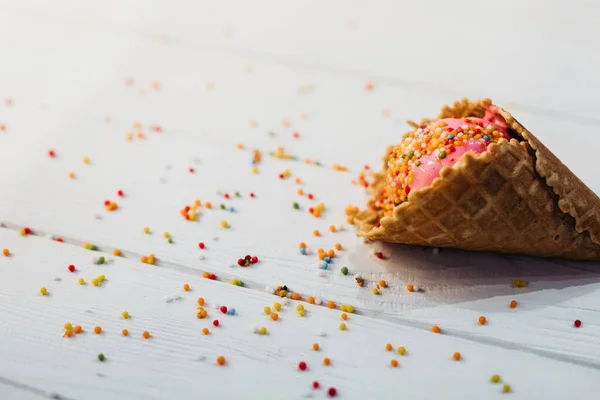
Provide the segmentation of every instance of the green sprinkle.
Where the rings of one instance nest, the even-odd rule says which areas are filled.
[[[271,137],[275,137],[276,135],[277,134],[273,131],[271,131],[267,134]]]
[[[89,250],[95,251],[97,250],[97,246],[93,244],[90,244],[89,246]]]
[[[414,155],[414,151],[410,151],[407,155],[407,158],[412,158]]]
[[[438,156],[439,159],[444,159],[446,156],[446,151],[444,150],[440,152]]]
[[[103,362],[104,360],[105,362],[105,357],[103,353],[99,353],[97,357],[99,361]]]
[[[343,275],[347,275],[348,273],[348,268],[344,266],[344,267],[341,268],[341,272]]]
[[[104,256],[99,256],[97,259],[97,264],[104,264],[106,260]]]
[[[225,210],[226,208],[225,204],[220,204],[220,209]]]
[[[294,202],[293,204],[293,208],[295,209],[299,209],[300,207],[298,203],[299,202]]]
[[[317,166],[321,166],[323,164],[319,161],[316,161],[313,163]]]
[[[269,154],[271,157],[275,156],[275,152],[269,152]]]
[[[240,280],[239,279],[236,283],[236,285],[241,287],[245,286],[244,282]]]
[[[234,195],[236,196],[234,197],[241,197],[241,195],[239,191],[236,191]]]
[[[171,237],[168,238],[168,243],[171,244],[173,243],[173,241]]]
[[[418,162],[417,160],[415,164],[417,167],[421,165],[421,161],[419,160]]]

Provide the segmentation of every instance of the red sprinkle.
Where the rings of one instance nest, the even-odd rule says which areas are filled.
[[[54,156],[55,158],[55,151],[53,150],[49,150],[48,153],[49,156],[53,158]]]
[[[185,210],[187,213],[190,209],[190,206],[185,206]]]
[[[62,243],[63,241],[63,239],[59,237],[60,238],[58,238],[55,240]]]
[[[300,135],[298,132],[294,132],[293,135],[293,137],[297,139],[298,137],[299,139]]]
[[[105,200],[104,203],[105,206],[108,206],[110,204],[110,200]]]
[[[200,249],[205,249],[205,244],[202,242],[201,241],[198,245]]]
[[[225,199],[229,199],[230,197],[231,196],[227,193],[225,193],[224,196]]]
[[[238,259],[237,263],[239,266],[243,266],[244,262],[244,259],[240,258],[241,259]]]
[[[314,381],[312,385],[314,389],[319,389],[320,385],[318,381]]]
[[[283,174],[279,174],[279,178],[282,179],[284,179],[284,175]]]
[[[574,326],[577,328],[579,328],[581,325],[581,321],[579,320],[575,320],[574,322]]]
[[[257,256],[253,256],[251,259],[251,262],[254,264],[258,262],[258,258]]]
[[[118,191],[117,193],[119,197],[123,197],[124,195],[124,194],[123,190],[118,190]]]
[[[209,279],[214,280],[216,280],[217,277],[216,276],[214,273],[212,273],[209,275]]]
[[[298,364],[298,368],[302,371],[305,371],[307,369],[307,365],[306,362],[302,361]]]
[[[314,208],[310,207],[312,208],[308,208],[310,209],[308,210],[310,214],[313,214],[314,212]]]
[[[328,393],[329,397],[336,397],[337,393],[337,390],[334,388],[332,387],[328,389]]]
[[[250,194],[250,197],[254,198],[255,196],[255,195],[252,191]]]
[[[312,200],[314,197],[312,193],[309,193],[307,196],[309,200]]]
[[[219,321],[215,319],[213,322],[213,325],[216,327],[220,326],[219,325]]]
[[[189,172],[192,173],[196,172],[195,171],[194,168],[189,168]]]
[[[383,259],[383,256],[382,252],[377,252],[376,254],[377,258],[382,259]]]
[[[69,265],[68,268],[69,271],[71,272],[75,272],[75,266],[73,265]]]
[[[156,125],[152,127],[152,130],[159,133],[162,132],[162,128],[158,125]]]
[[[221,305],[220,310],[223,314],[226,314],[228,309],[227,308],[226,306],[222,306]],[[218,320],[217,322],[217,327],[218,325]]]
[[[25,227],[24,230],[25,234],[27,235],[32,233],[32,231],[29,227]]]

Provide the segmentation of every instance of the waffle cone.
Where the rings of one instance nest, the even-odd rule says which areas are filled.
[[[496,113],[505,120],[515,139],[492,144],[487,151],[477,156],[469,152],[463,155],[458,166],[444,168],[430,186],[411,191],[407,201],[394,208],[392,216],[386,216],[371,207],[386,184],[387,156],[385,157],[383,170],[376,174],[369,188],[373,195],[368,208],[357,215],[359,226],[358,235],[366,239],[415,245],[458,248],[468,250],[487,251],[582,260],[600,260],[600,199],[586,186],[537,139],[505,110],[497,108]],[[443,108],[438,118],[461,117],[483,117],[486,109],[492,107],[491,100],[471,101],[465,99]]]

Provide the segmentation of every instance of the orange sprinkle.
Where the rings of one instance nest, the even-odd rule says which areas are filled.
[[[4,256],[8,257],[11,254],[9,249],[5,248],[4,248],[2,252]]]
[[[81,332],[83,331],[81,326],[80,325],[76,325],[74,328],[74,332],[77,334],[83,333]]]
[[[335,246],[336,250],[340,251],[341,249],[342,251],[342,245],[340,243],[336,243]]]
[[[205,299],[203,297],[199,297],[197,301],[197,303],[201,306],[203,306],[205,303]]]
[[[327,251],[327,256],[331,258],[335,257],[335,251],[332,249],[331,249]]]
[[[307,301],[310,304],[315,304],[315,298],[311,296],[308,296]]]
[[[94,329],[94,333],[99,334],[102,332],[102,328],[100,326],[96,326]]]
[[[320,260],[324,260],[325,256],[326,258],[326,253],[322,252],[324,253],[319,253],[318,256]]]
[[[221,356],[218,356],[216,360],[218,365],[222,366],[225,365],[226,361],[225,357]]]
[[[143,132],[139,132],[138,131],[137,136],[139,139],[143,139],[144,137],[144,136]]]
[[[148,259],[148,257],[146,256],[142,256],[141,255],[140,260],[143,263],[147,263]]]
[[[331,364],[331,360],[329,358],[325,357],[323,360],[323,364],[326,366],[329,366]]]
[[[303,188],[302,190],[301,188],[297,190],[297,194],[302,196],[304,193]]]
[[[337,228],[333,225],[332,224],[329,228],[330,231],[332,232],[336,232],[337,230]]]
[[[244,148],[244,145],[240,143],[236,145],[236,148],[241,150],[242,149]]]
[[[386,343],[386,349],[387,351],[391,351],[393,350],[393,346],[392,345],[388,343],[387,345]]]
[[[132,141],[133,139],[133,135],[130,131],[129,133],[127,133],[126,137],[128,141]]]
[[[206,202],[205,204],[205,208],[210,209],[212,208],[212,203],[210,202]]]
[[[380,280],[379,282],[379,286],[383,288],[386,288],[387,286],[387,284],[385,280]]]
[[[187,283],[183,285],[184,292],[185,291],[189,291],[190,289],[189,283],[188,285]]]
[[[320,237],[320,233],[319,230],[314,230],[313,233],[313,235],[318,237],[319,235]]]
[[[301,299],[301,295],[298,293],[294,292],[292,295],[292,299],[295,300],[299,300]]]
[[[75,179],[75,177],[76,177],[74,172],[70,172],[69,174],[69,178],[71,179]]]
[[[314,343],[312,347],[314,351],[319,351],[320,347],[318,343]]]
[[[127,329],[123,329],[122,331],[122,335],[124,336],[128,336],[129,332]]]
[[[73,336],[73,331],[71,330],[66,330],[64,336],[69,337],[69,338]]]
[[[414,292],[414,285],[407,285],[407,291],[412,292]]]
[[[365,90],[368,91],[372,91],[374,88],[374,84],[370,81],[365,84]]]
[[[478,321],[480,325],[485,325],[487,321],[486,317],[482,316],[480,316],[478,320]]]
[[[116,255],[116,257],[121,256],[121,251],[118,249],[114,249],[112,253],[115,257]]]
[[[343,320],[347,320],[348,316],[346,313],[342,313],[341,315],[341,319]]]
[[[354,225],[355,222],[354,217],[350,216],[346,218],[348,219],[346,220],[348,224]]]
[[[208,335],[209,333],[209,329],[205,327],[205,328],[202,329],[202,333],[205,335]]]
[[[270,317],[273,321],[277,321],[279,316],[278,315],[277,313],[272,313],[271,312]]]
[[[202,204],[200,200],[198,199],[196,199],[194,203],[194,205],[200,207]]]
[[[518,304],[519,303],[515,300],[512,300],[510,303],[510,308],[516,308]]]
[[[210,275],[209,272],[203,272],[202,275],[203,278],[209,278]]]
[[[142,335],[145,339],[149,339],[151,335],[150,334],[148,331],[144,331]]]
[[[301,183],[301,179],[298,177],[295,178],[295,183],[298,184],[300,184]]]
[[[459,352],[454,352],[453,355],[454,360],[459,361],[461,358],[461,353]]]
[[[431,329],[432,331],[432,332],[437,334],[441,332],[440,328],[438,327],[440,326],[435,325],[434,326],[433,325]]]
[[[393,359],[390,362],[390,366],[394,368],[398,367],[399,364],[397,360]]]
[[[330,300],[329,302],[328,300],[327,307],[331,309],[335,308],[335,304],[334,302]]]

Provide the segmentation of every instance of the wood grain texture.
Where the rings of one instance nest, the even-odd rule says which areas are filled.
[[[441,105],[464,96],[488,96],[509,109],[598,194],[600,183],[590,162],[599,144],[595,109],[600,59],[595,49],[600,9],[592,2],[497,2],[340,2],[170,2],[106,1],[98,4],[7,0],[0,3],[0,126],[0,213],[0,248],[9,248],[14,255],[0,260],[0,398],[139,399],[190,398],[325,398],[328,386],[337,387],[340,398],[497,398],[502,387],[488,382],[494,372],[512,385],[514,398],[588,399],[594,396],[600,374],[600,276],[598,264],[553,261],[446,250],[439,252],[381,244],[364,245],[345,221],[344,208],[349,204],[363,205],[368,195],[351,183],[366,163],[377,169],[384,149],[407,129],[406,120],[436,115]],[[262,289],[285,284],[302,294],[354,305],[359,315],[350,316],[347,331],[339,331],[340,312],[306,304],[307,317],[299,318],[291,301],[274,323],[262,311],[278,299]],[[238,316],[224,316],[211,307],[208,320],[195,318],[196,297],[237,308]],[[203,209],[195,223],[184,220],[178,210],[197,199],[213,202],[214,210]],[[320,277],[316,248],[332,248],[337,241],[345,247]],[[280,145],[299,159],[320,160],[324,167],[269,157]],[[72,339],[62,337],[66,321],[81,324],[87,332]],[[128,142],[125,135],[139,120],[146,139]],[[237,258],[256,253],[261,262],[248,268],[236,267]],[[76,283],[102,273],[108,278],[100,288]],[[327,207],[320,220],[309,215],[307,209],[322,201]],[[250,170],[254,148],[264,153],[256,175]],[[385,343],[408,348],[407,357],[384,351]],[[369,289],[382,278],[390,286],[375,297]],[[139,264],[138,258],[153,252],[158,266]],[[109,214],[103,207],[105,199],[117,201],[120,209]],[[29,225],[39,236],[19,237],[17,229]],[[361,273],[369,286],[359,290],[351,275]],[[529,280],[528,289],[512,288],[513,279]],[[112,262],[98,266],[92,258],[104,253]],[[220,282],[200,278],[203,270],[218,274]],[[96,243],[102,253],[83,250],[82,242]],[[298,242],[306,241],[311,254],[299,255]],[[269,336],[254,335],[254,326],[267,326]],[[298,187],[315,196],[314,202],[296,194]],[[217,355],[227,356],[227,367],[215,366]],[[244,280],[246,289],[228,283],[232,277]],[[332,171],[332,164],[346,165],[350,172]],[[123,250],[125,258],[109,256],[114,247]],[[417,284],[421,292],[407,293],[406,284]],[[237,191],[242,197],[227,200],[221,195]],[[441,336],[429,332],[434,323],[444,330]],[[298,373],[297,363],[307,361],[309,370]],[[486,327],[476,324],[480,314],[489,318]],[[220,202],[235,208],[235,213],[218,209]],[[293,178],[281,180],[278,175],[288,168]],[[91,333],[96,324],[105,328],[102,336]],[[51,296],[39,296],[39,287],[47,286]],[[130,321],[119,318],[123,309],[132,313]],[[210,323],[217,315],[223,326],[214,329]],[[389,368],[391,358],[398,358],[401,368]],[[150,341],[140,338],[144,329],[153,333]],[[454,351],[462,352],[462,362],[451,360]],[[61,244],[44,236],[61,236],[67,243]],[[322,366],[323,356],[333,359],[332,367]],[[162,232],[171,232],[174,244],[168,244]],[[78,266],[76,275],[66,271],[69,263]],[[313,342],[321,343],[322,352],[311,351]],[[100,351],[108,357],[103,364],[95,358]],[[311,390],[312,380],[321,382],[321,390]],[[374,91],[364,91],[366,82],[374,82]],[[578,330],[571,325],[576,318],[584,323]],[[349,277],[339,273],[342,266],[350,268]],[[192,292],[182,292],[183,283],[191,284]],[[387,256],[383,261],[373,255],[379,250]],[[199,332],[204,326],[212,330],[207,337]],[[507,306],[514,299],[520,302],[515,310]],[[225,218],[232,228],[219,227]],[[130,338],[118,333],[129,328]],[[164,297],[182,296],[168,303]],[[342,229],[328,232],[333,223]]]

